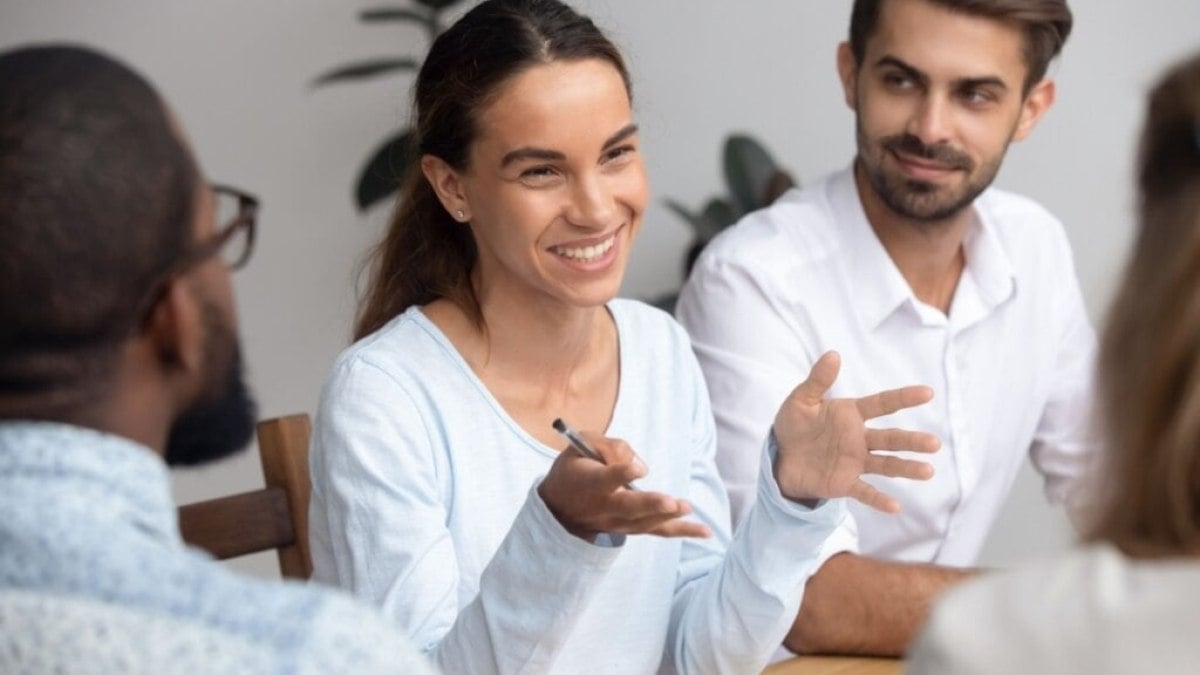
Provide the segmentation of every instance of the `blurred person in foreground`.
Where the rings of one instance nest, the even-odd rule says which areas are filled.
[[[0,672],[111,673],[430,673],[424,659],[374,612],[329,589],[241,578],[181,541],[169,486],[168,466],[197,465],[229,455],[249,443],[256,410],[243,382],[230,273],[250,256],[257,201],[243,192],[208,184],[191,154],[177,120],[149,83],[122,64],[86,48],[37,45],[0,55]]]
[[[1083,546],[1058,558],[968,584],[946,595],[911,655],[910,672],[964,675],[989,673],[1190,674],[1198,671],[1200,647],[1194,633],[1200,622],[1200,408],[1200,52],[1167,72],[1150,94],[1138,168],[1140,223],[1133,254],[1100,341],[1100,420],[1107,448],[1097,489],[1100,504]]]

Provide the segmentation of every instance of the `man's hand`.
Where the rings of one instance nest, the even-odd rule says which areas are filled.
[[[570,448],[563,450],[538,488],[538,492],[552,513],[570,533],[592,542],[598,533],[645,534],[667,537],[708,537],[711,533],[705,525],[680,519],[691,512],[690,503],[665,494],[628,489],[625,485],[647,474],[647,467],[625,442],[584,432],[584,437],[595,451],[604,459],[604,464],[582,456]]]
[[[783,496],[796,501],[849,496],[882,512],[895,513],[901,509],[897,501],[860,479],[863,473],[923,480],[933,476],[933,467],[927,463],[874,453],[879,450],[931,453],[940,447],[940,440],[931,434],[899,429],[868,429],[864,421],[928,402],[934,394],[927,386],[911,386],[881,392],[858,399],[826,399],[825,395],[836,379],[840,366],[840,356],[832,351],[824,354],[813,366],[807,379],[793,390],[778,411],[773,429],[779,447],[774,472]]]

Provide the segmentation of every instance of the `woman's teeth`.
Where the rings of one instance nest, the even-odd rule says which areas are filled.
[[[556,254],[583,262],[592,262],[598,259],[608,252],[612,247],[614,243],[615,237],[610,237],[599,244],[583,247],[556,247],[553,249]]]

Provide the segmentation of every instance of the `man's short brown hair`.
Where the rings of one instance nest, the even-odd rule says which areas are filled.
[[[1023,88],[1026,93],[1044,77],[1050,62],[1059,54],[1069,35],[1073,24],[1073,15],[1065,0],[922,0],[956,12],[1013,23],[1021,28],[1025,36],[1024,57],[1027,67],[1027,74]],[[884,0],[855,0],[851,16],[849,42],[858,65],[862,65],[868,40],[874,34]]]

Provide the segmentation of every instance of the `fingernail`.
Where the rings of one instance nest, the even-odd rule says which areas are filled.
[[[641,476],[648,472],[648,467],[640,458],[635,456],[632,465]]]

